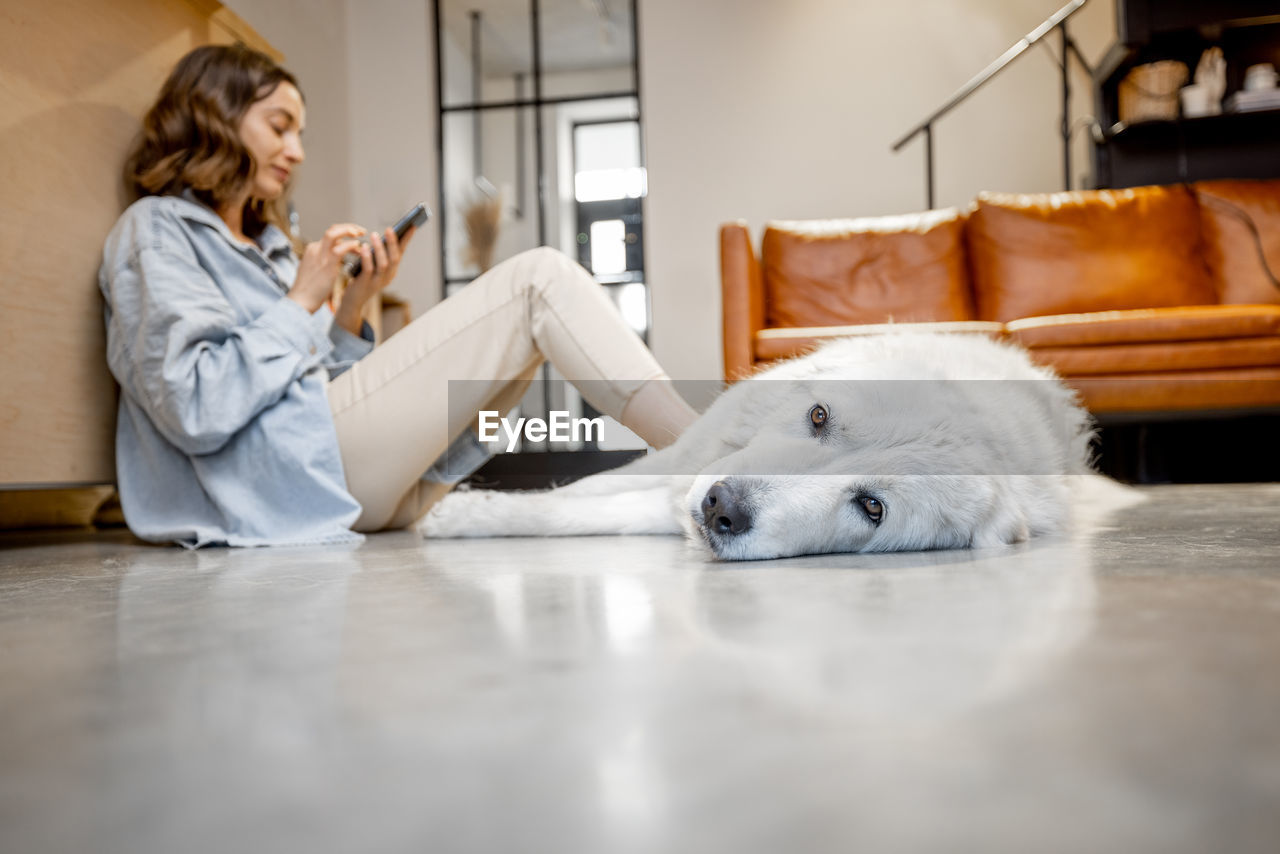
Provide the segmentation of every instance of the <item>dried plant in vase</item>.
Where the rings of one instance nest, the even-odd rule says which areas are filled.
[[[481,273],[486,271],[493,265],[493,258],[499,233],[502,214],[502,201],[499,193],[481,192],[461,208],[467,236],[467,243],[463,256],[465,265],[475,264]]]

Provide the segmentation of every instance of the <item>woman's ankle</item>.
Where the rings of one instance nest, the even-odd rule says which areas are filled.
[[[625,405],[621,414],[622,423],[655,448],[661,449],[673,443],[697,419],[698,414],[678,392],[670,378],[664,376],[644,383],[630,398]]]

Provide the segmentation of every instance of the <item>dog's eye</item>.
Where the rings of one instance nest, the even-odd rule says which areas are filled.
[[[884,506],[881,501],[874,497],[866,495],[861,495],[856,498],[857,502],[872,523],[877,525],[882,521],[884,513]]]
[[[815,404],[809,411],[808,415],[812,425],[816,428],[822,428],[828,420],[829,414],[825,407],[819,404]]]

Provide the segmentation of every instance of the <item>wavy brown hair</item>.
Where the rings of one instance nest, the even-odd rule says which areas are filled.
[[[238,44],[201,46],[189,52],[175,66],[143,120],[142,130],[126,159],[125,182],[135,197],[178,194],[189,187],[201,201],[215,210],[234,197],[253,176],[256,166],[239,138],[238,128],[250,105],[270,95],[284,81],[300,89],[293,75],[260,52]],[[270,221],[288,232],[287,222],[276,204],[250,198],[244,209],[243,228],[246,235],[256,237]]]

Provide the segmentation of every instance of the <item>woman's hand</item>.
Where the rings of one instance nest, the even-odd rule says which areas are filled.
[[[396,275],[404,247],[412,236],[414,229],[409,230],[402,242],[397,240],[393,229],[387,228],[383,235],[371,233],[369,243],[361,243],[357,250],[361,258],[361,273],[349,282],[343,293],[340,304],[335,312],[335,322],[353,334],[359,335],[362,327],[362,310],[367,301],[378,294],[389,285]]]
[[[297,276],[287,296],[304,307],[308,312],[313,313],[320,308],[330,296],[336,281],[341,272],[341,260],[348,252],[355,251],[359,238],[366,234],[365,229],[357,225],[344,223],[331,226],[320,240],[307,244],[300,260]]]

